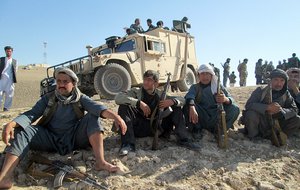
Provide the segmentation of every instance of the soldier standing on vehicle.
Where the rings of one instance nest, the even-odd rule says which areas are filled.
[[[227,80],[229,77],[230,70],[230,66],[229,64],[230,62],[230,58],[227,58],[226,62],[225,62],[223,66],[222,64],[223,70],[223,86],[226,87],[227,87]]]
[[[169,30],[169,28],[164,26],[163,20],[162,22],[161,20],[157,22],[157,28],[162,28],[166,30]]]
[[[230,87],[234,87],[234,86],[236,82],[236,76],[234,71],[231,71],[233,72],[229,75]]]
[[[256,85],[258,85],[262,84],[262,77],[263,73],[262,62],[264,60],[260,59],[259,59],[256,64],[255,71]]]
[[[141,25],[140,24],[140,19],[138,18],[136,18],[135,21],[136,22],[129,27],[133,29],[139,33],[144,33],[144,31]]]
[[[150,31],[156,28],[152,23],[152,20],[151,19],[147,19],[147,23],[148,29],[146,32]]]
[[[240,62],[237,69],[239,72],[240,84],[241,88],[242,86],[246,86],[246,82],[248,74],[247,69],[247,64],[248,60],[246,57],[241,64]]]

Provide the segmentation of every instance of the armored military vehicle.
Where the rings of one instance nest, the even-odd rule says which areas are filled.
[[[162,85],[166,83],[167,77],[166,73],[171,72],[171,85],[177,87],[181,91],[187,91],[192,84],[196,82],[196,73],[198,65],[196,57],[194,37],[185,30],[191,26],[184,20],[173,20],[173,30],[167,30],[159,28],[143,33],[136,33],[121,37],[113,36],[106,39],[106,43],[98,47],[92,48],[91,46],[87,46],[88,55],[59,64],[47,68],[47,77],[41,83],[41,93],[42,95],[53,89],[54,80],[50,73],[55,69],[62,66],[71,68],[78,76],[79,80],[78,87],[84,93],[89,96],[97,94],[108,99],[113,99],[117,93],[128,89],[134,86],[141,86],[143,82],[143,73],[148,69],[158,71],[160,75],[159,82]]]

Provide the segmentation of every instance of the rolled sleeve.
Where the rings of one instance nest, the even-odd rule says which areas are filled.
[[[24,129],[30,125],[31,125],[31,120],[25,115],[21,115],[17,117],[12,121],[14,121],[18,124],[23,128],[24,128]]]

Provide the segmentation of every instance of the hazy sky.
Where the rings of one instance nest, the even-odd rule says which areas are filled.
[[[71,0],[0,0],[0,46],[2,50],[0,56],[4,55],[3,46],[10,45],[14,47],[14,56],[21,65],[44,62],[44,47],[43,42],[47,42],[47,63],[51,65],[57,64],[88,54],[85,47],[88,43],[94,47],[105,43],[105,38],[115,35],[120,36],[125,34],[124,27],[128,27],[133,23],[135,18],[141,18],[142,26],[146,29],[146,19],[151,18],[155,24],[159,20],[163,20],[166,26],[171,28],[172,20],[180,20],[184,15],[188,17],[192,27],[190,31],[191,35],[195,36],[197,56],[199,64],[211,62],[220,67],[220,63],[224,63],[227,57],[231,58],[231,70],[236,72],[237,64],[245,58],[249,58],[248,67],[249,76],[246,84],[255,85],[254,68],[256,61],[260,58],[273,62],[276,66],[279,60],[290,58],[294,52],[300,57],[300,0],[294,0],[189,0],[181,1],[177,0],[169,1],[156,0],[148,1],[131,1]]]

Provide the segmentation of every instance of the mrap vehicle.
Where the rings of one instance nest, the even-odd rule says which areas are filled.
[[[165,85],[167,78],[167,73],[171,72],[171,86],[177,88],[181,91],[187,91],[192,84],[196,83],[196,73],[198,66],[196,55],[194,37],[187,32],[187,28],[190,28],[190,24],[186,23],[187,19],[173,21],[173,30],[166,30],[162,28],[156,28],[150,31],[143,33],[135,33],[122,37],[113,36],[106,39],[106,43],[98,47],[85,46],[88,51],[88,55],[81,57],[59,64],[47,68],[47,77],[41,81],[41,96],[55,88],[55,79],[50,75],[56,68],[63,67],[67,67],[73,70],[77,75],[79,79],[78,87],[84,93],[89,96],[98,94],[103,98],[112,99],[120,92],[135,86],[141,86],[143,83],[143,73],[147,70],[156,70],[159,74],[159,85]]]

